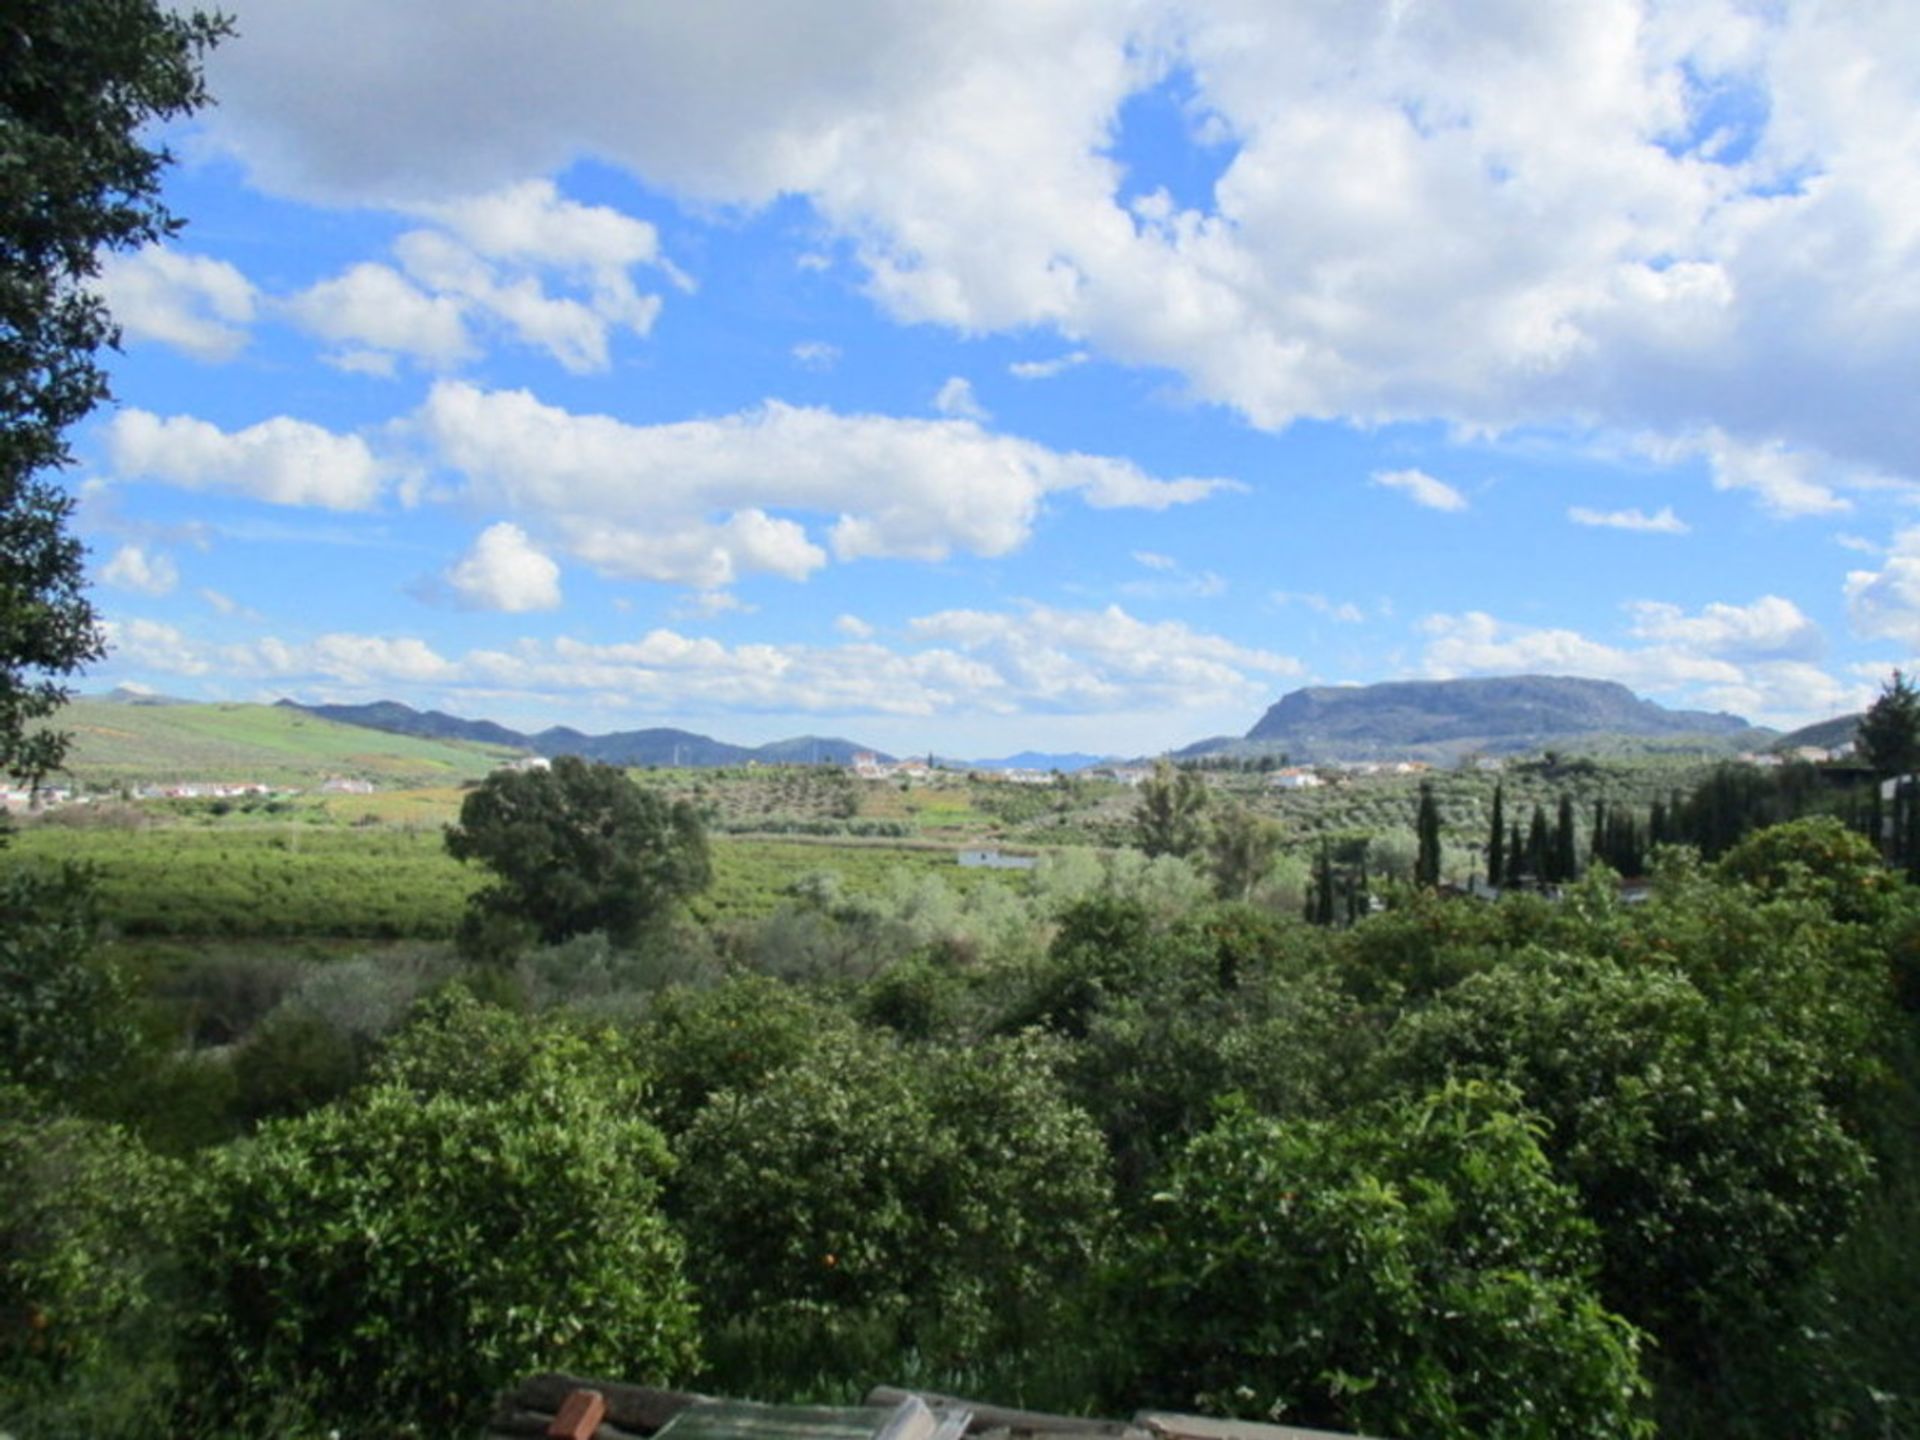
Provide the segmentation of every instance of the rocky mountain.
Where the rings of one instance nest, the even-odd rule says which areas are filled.
[[[1218,748],[1280,750],[1301,761],[1394,757],[1443,759],[1478,750],[1495,755],[1549,748],[1586,748],[1594,742],[1639,742],[1664,745],[1697,738],[1705,749],[1771,741],[1774,732],[1758,730],[1740,717],[1724,713],[1672,710],[1637,696],[1617,682],[1570,677],[1525,675],[1510,677],[1394,682],[1352,687],[1308,687],[1287,694],[1271,707],[1238,744]]]
[[[382,701],[364,705],[302,705],[284,699],[278,704],[342,723],[388,732],[439,739],[460,739],[519,748],[545,756],[571,755],[623,766],[713,766],[749,763],[848,763],[855,753],[872,748],[842,738],[805,736],[754,747],[735,745],[687,730],[663,727],[593,736],[568,727],[554,727],[529,735],[487,720],[468,720],[438,711],[418,711],[400,702]]]
[[[1780,737],[1773,748],[1781,750],[1809,747],[1828,749],[1836,748],[1855,738],[1863,713],[1852,713],[1803,727]]]

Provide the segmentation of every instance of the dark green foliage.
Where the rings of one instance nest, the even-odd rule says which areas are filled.
[[[1838,1238],[1866,1192],[1871,1162],[1829,1089],[1850,1058],[1832,1052],[1841,1038],[1795,1022],[1788,1006],[1826,1007],[1826,996],[1791,997],[1771,1014],[1715,997],[1675,967],[1524,949],[1497,958],[1424,1009],[1407,1013],[1388,1040],[1384,1072],[1410,1093],[1457,1076],[1509,1082],[1549,1123],[1547,1147],[1560,1175],[1580,1192],[1589,1214],[1605,1219],[1603,1290],[1609,1304],[1658,1334],[1674,1363],[1689,1365],[1715,1325],[1747,1322],[1813,1266]],[[1663,951],[1680,937],[1660,936],[1648,948]],[[1774,948],[1794,949],[1791,934],[1774,937]]]
[[[658,1210],[658,1184],[671,1162],[656,1130],[612,1106],[592,1081],[557,1063],[543,1069],[538,1090],[512,1099],[478,1100],[390,1085],[291,1121],[270,1123],[254,1139],[215,1155],[195,1196],[184,1248],[185,1278],[199,1298],[188,1337],[180,1424],[247,1434],[287,1429],[290,1406],[305,1426],[355,1436],[389,1435],[407,1424],[450,1435],[476,1428],[497,1391],[533,1371],[560,1367],[660,1383],[687,1377],[694,1363],[694,1312],[681,1276],[682,1249]]]
[[[1223,900],[1246,902],[1252,898],[1255,888],[1271,868],[1278,849],[1279,835],[1277,827],[1245,806],[1230,801],[1217,811],[1209,835],[1206,851],[1217,897]]]
[[[139,1040],[128,984],[115,966],[93,955],[96,928],[91,877],[73,866],[51,874],[38,874],[10,865],[0,872],[0,1084],[23,1084],[70,1103],[100,1096]]]
[[[1440,817],[1431,784],[1423,782],[1420,793],[1420,801],[1416,822],[1418,848],[1414,874],[1414,885],[1424,888],[1433,888],[1439,884],[1441,863],[1440,832]]]
[[[1506,834],[1504,814],[1504,784],[1497,784],[1494,793],[1486,854],[1488,883],[1496,887],[1504,884],[1506,872]]]
[[[1163,759],[1156,762],[1152,775],[1141,782],[1133,816],[1134,844],[1151,858],[1164,855],[1185,856],[1197,854],[1206,842],[1205,814],[1210,796],[1205,781],[1196,770],[1175,767]]]
[[[617,944],[632,944],[672,903],[698,892],[712,880],[704,829],[693,806],[633,785],[619,769],[562,755],[546,770],[496,773],[465,797],[459,823],[446,831],[446,850],[458,860],[478,860],[496,873],[497,882],[472,897],[470,939],[498,940],[496,921],[523,922],[543,941],[552,944],[579,933],[601,931]]]
[[[115,1127],[59,1115],[22,1090],[0,1087],[0,1395],[6,1396],[4,1424],[24,1437],[145,1430],[165,1380],[168,1316],[156,1285],[178,1210],[183,1178]]]
[[[1492,1437],[1649,1436],[1634,1330],[1602,1309],[1589,1285],[1595,1232],[1539,1150],[1537,1124],[1517,1109],[1517,1096],[1496,1086],[1452,1086],[1435,1095],[1386,1105],[1330,1123],[1276,1121],[1233,1107],[1183,1155],[1162,1198],[1157,1223],[1139,1240],[1113,1311],[1130,1319],[1137,1349],[1128,1390],[1162,1404],[1365,1433],[1482,1440]]]
[[[118,337],[103,302],[89,286],[104,252],[137,248],[179,228],[160,196],[168,154],[145,143],[150,123],[190,113],[207,101],[200,73],[201,54],[225,32],[225,21],[199,13],[175,14],[148,0],[16,0],[0,30],[0,261],[0,772],[35,779],[58,765],[65,741],[57,732],[28,728],[67,698],[60,680],[102,654],[102,641],[84,587],[82,546],[65,530],[74,502],[46,476],[69,460],[65,433],[107,397],[107,378],[95,356]]]
[[[1880,776],[1906,775],[1920,769],[1920,688],[1908,681],[1897,668],[1889,681],[1861,718],[1857,733],[1857,745],[1862,759]]]
[[[1047,1046],[1029,1037],[962,1051],[907,1050],[879,1033],[834,1035],[757,1090],[726,1090],[713,1095],[685,1134],[678,1206],[689,1241],[689,1265],[715,1319],[752,1316],[762,1335],[813,1336],[827,1364],[834,1340],[878,1326],[895,1345],[948,1356],[1041,1342],[1100,1251],[1110,1208],[1103,1149],[1091,1121],[1068,1102],[1052,1074]]]

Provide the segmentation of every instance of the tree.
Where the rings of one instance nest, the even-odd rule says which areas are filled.
[[[1423,782],[1420,788],[1420,798],[1416,826],[1418,846],[1414,875],[1415,884],[1428,889],[1439,885],[1441,868],[1440,823],[1438,809],[1430,782]]]
[[[1141,783],[1133,820],[1137,844],[1150,858],[1163,855],[1186,856],[1196,853],[1205,842],[1204,814],[1209,800],[1205,782],[1194,770],[1177,769],[1164,759],[1156,761],[1152,775]]]
[[[205,51],[230,30],[218,15],[171,13],[153,0],[16,0],[0,23],[0,280],[0,772],[35,780],[60,763],[66,737],[28,728],[68,698],[60,681],[103,654],[102,638],[83,588],[83,547],[66,530],[74,500],[47,477],[70,460],[65,433],[108,396],[107,379],[95,356],[119,337],[102,300],[88,285],[105,251],[134,248],[171,234],[181,225],[160,199],[160,178],[171,157],[140,138],[150,123],[189,114],[208,101],[199,64]]]
[[[495,871],[499,881],[473,896],[462,938],[472,943],[484,937],[490,921],[529,929],[547,944],[587,931],[603,931],[614,944],[631,944],[674,901],[702,890],[712,879],[703,823],[692,805],[634,785],[619,768],[562,755],[548,769],[496,772],[465,798],[458,823],[447,830],[444,844],[456,860],[478,860]]]
[[[1496,887],[1504,884],[1506,871],[1506,830],[1504,816],[1504,785],[1497,782],[1493,802],[1487,849],[1488,877],[1489,884]]]
[[[1920,769],[1920,687],[1909,682],[1897,668],[1891,679],[1861,718],[1857,731],[1857,746],[1861,755],[1877,774],[1887,776],[1908,774]]]
[[[1241,804],[1228,804],[1222,808],[1212,828],[1207,847],[1217,896],[1225,900],[1245,901],[1250,899],[1256,886],[1268,873],[1278,849],[1279,833],[1276,826]]]
[[[1377,1105],[1332,1123],[1262,1117],[1243,1101],[1226,1101],[1218,1124],[1187,1146],[1155,1200],[1158,1222],[1147,1227],[1118,1277],[1125,1303],[1114,1308],[1133,1343],[1132,1367],[1153,1402],[1359,1433],[1440,1437],[1647,1437],[1637,1331],[1601,1308],[1591,1282],[1596,1236],[1572,1189],[1554,1177],[1540,1144],[1541,1127],[1507,1086],[1471,1083]]]

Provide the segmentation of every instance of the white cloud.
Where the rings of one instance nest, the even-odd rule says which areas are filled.
[[[639,264],[657,266],[678,284],[689,283],[660,256],[655,227],[608,207],[583,205],[560,196],[552,181],[534,179],[446,202],[408,207],[441,227],[408,231],[392,247],[402,270],[368,261],[289,298],[285,309],[303,329],[347,348],[333,363],[377,373],[396,354],[444,371],[477,357],[473,327],[503,329],[521,343],[546,351],[571,373],[603,372],[610,363],[610,337],[615,328],[648,335],[661,307],[660,298],[638,292],[629,271]],[[576,294],[549,294],[549,279],[569,286]]]
[[[1142,622],[1120,610],[1066,611],[1033,606],[1021,612],[950,611],[909,621],[910,644],[894,649],[857,635],[832,647],[749,643],[735,646],[662,628],[623,643],[594,643],[563,637],[446,657],[421,639],[333,633],[297,643],[270,637],[232,646],[200,643],[177,628],[137,619],[110,626],[116,659],[131,667],[173,674],[349,686],[390,693],[396,686],[429,685],[439,693],[512,691],[557,705],[583,696],[612,697],[634,709],[680,715],[739,710],[860,716],[1105,714],[1112,710],[1193,712],[1219,706],[1256,707],[1270,693],[1270,676],[1298,674],[1298,662],[1175,623]]]
[[[1469,507],[1464,496],[1453,487],[1417,469],[1404,470],[1376,472],[1371,477],[1371,484],[1403,492],[1419,506],[1449,512],[1459,512]]]
[[[836,618],[834,625],[837,632],[856,640],[869,640],[876,634],[875,627],[859,617],[851,614],[842,614]]]
[[[1861,636],[1896,639],[1920,651],[1920,525],[1898,531],[1888,548],[1880,570],[1859,570],[1848,573],[1844,586],[1852,628]]]
[[[107,428],[107,451],[119,478],[156,480],[192,489],[225,489],[271,503],[342,509],[369,509],[378,499],[384,476],[382,467],[359,436],[339,435],[303,421],[279,416],[236,432],[224,432],[212,424],[187,416],[164,418],[134,408],[117,413]]]
[[[256,309],[256,289],[232,264],[199,255],[190,255],[155,243],[132,253],[104,253],[95,286],[128,339],[160,341],[205,361],[229,360],[245,346]]]
[[[935,396],[933,404],[937,412],[947,417],[984,421],[989,418],[988,413],[977,399],[970,381],[964,377],[952,376],[944,382]]]
[[[841,357],[841,350],[833,344],[822,341],[806,341],[793,344],[790,353],[796,364],[805,369],[822,372],[832,369]]]
[[[1049,328],[1089,354],[1183,374],[1194,393],[1273,428],[1305,415],[1374,422],[1438,417],[1483,430],[1544,421],[1682,436],[1708,426],[1762,457],[1722,473],[1773,507],[1818,514],[1837,497],[1820,475],[1781,476],[1764,452],[1817,453],[1874,473],[1907,475],[1920,448],[1920,417],[1906,401],[1920,362],[1920,293],[1911,256],[1920,196],[1920,32],[1900,5],[1746,6],[1727,0],[1600,0],[1578,5],[1411,6],[1391,0],[1331,6],[1078,0],[939,0],[913,7],[849,0],[826,27],[810,11],[729,1],[621,11],[557,0],[534,28],[510,0],[476,0],[453,13],[420,0],[340,0],[326,7],[269,6],[250,19],[247,43],[214,52],[212,130],[265,186],[362,203],[490,193],[590,155],[697,203],[753,207],[800,195],[894,316],[977,332]],[[1224,169],[1189,210],[1160,192],[1123,203],[1129,157],[1113,144],[1122,105],[1178,68],[1196,129],[1217,144]]]
[[[1172,557],[1157,552],[1137,550],[1131,553],[1134,560],[1146,568],[1160,572],[1171,572],[1179,569],[1178,562]]]
[[[1420,670],[1433,679],[1482,674],[1543,673],[1615,680],[1671,706],[1731,712],[1756,723],[1788,728],[1845,711],[1860,702],[1863,687],[1843,681],[1804,658],[1818,651],[1818,632],[1799,610],[1777,597],[1765,597],[1749,606],[1711,605],[1692,616],[1675,607],[1646,601],[1634,607],[1636,637],[1649,643],[1628,647],[1600,642],[1571,629],[1515,625],[1481,612],[1430,615],[1420,625],[1427,639]]]
[[[1603,512],[1586,507],[1576,506],[1568,510],[1568,517],[1572,522],[1583,526],[1620,529],[1628,531],[1679,535],[1689,533],[1690,527],[1676,516],[1670,505],[1651,515],[1637,508]]]
[[[1026,440],[991,434],[972,422],[850,415],[771,402],[755,410],[716,419],[638,427],[606,416],[574,414],[542,403],[526,392],[487,392],[459,382],[441,382],[415,418],[415,427],[447,466],[460,473],[470,499],[490,509],[534,516],[576,556],[607,574],[717,588],[756,571],[799,580],[827,563],[828,554],[789,513],[832,519],[827,538],[834,558],[940,559],[957,550],[988,556],[1005,554],[1027,542],[1047,494],[1072,492],[1096,507],[1159,508],[1196,501],[1230,485],[1213,479],[1155,480],[1124,460],[1055,451]]]
[[[1297,603],[1316,614],[1343,624],[1362,624],[1367,618],[1363,608],[1352,602],[1337,602],[1318,592],[1296,592],[1274,591],[1270,597],[1276,605],[1286,606]]]
[[[203,602],[219,616],[239,618],[258,623],[263,622],[265,617],[259,612],[238,602],[221,592],[209,587],[200,587],[196,593]]]
[[[489,527],[479,535],[471,551],[448,571],[444,578],[463,608],[513,613],[557,609],[561,602],[558,565],[533,545],[526,533],[513,523],[503,522]]]
[[[179,583],[178,568],[172,559],[163,553],[150,553],[139,545],[127,544],[120,547],[101,571],[102,580],[113,586],[156,597],[170,593]]]
[[[1840,465],[1812,447],[1793,447],[1775,438],[1751,443],[1734,439],[1716,427],[1679,437],[1646,437],[1640,447],[1655,458],[1670,463],[1696,455],[1705,457],[1715,490],[1752,492],[1764,510],[1783,518],[1841,513],[1852,509],[1852,502],[1836,492],[1838,487],[1876,488],[1885,483],[1883,477],[1859,467]]]
[[[1070,369],[1086,363],[1091,358],[1087,351],[1079,350],[1047,360],[1014,362],[1008,365],[1008,372],[1017,379],[1034,380],[1052,378]]]
[[[1824,639],[1817,625],[1790,600],[1769,594],[1745,606],[1710,602],[1698,614],[1688,615],[1677,605],[1651,601],[1634,602],[1626,608],[1633,617],[1631,630],[1637,637],[1663,644],[1675,645],[1717,656],[1757,658],[1812,658],[1824,650]]]
[[[389,266],[364,262],[287,300],[287,311],[301,327],[327,341],[349,347],[340,361],[343,368],[381,370],[382,352],[405,356],[431,368],[448,369],[477,354],[464,320],[462,303],[448,295],[427,293]],[[390,374],[391,359],[384,364]]]

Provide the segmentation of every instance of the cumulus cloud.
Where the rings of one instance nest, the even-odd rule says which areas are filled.
[[[176,674],[364,687],[432,685],[440,692],[516,693],[560,703],[583,696],[612,697],[637,709],[679,714],[716,710],[887,716],[1103,714],[1113,709],[1192,711],[1220,705],[1252,706],[1268,695],[1270,676],[1298,673],[1297,661],[1171,622],[1144,622],[1119,610],[1071,611],[1032,606],[1020,612],[952,611],[917,618],[907,625],[910,642],[894,649],[842,626],[848,643],[826,646],[723,643],[660,627],[624,643],[589,642],[567,637],[445,656],[421,639],[336,633],[297,643],[270,637],[239,644],[206,644],[172,626],[132,619],[109,627],[116,659],[134,668]]]
[[[1271,428],[1305,417],[1445,419],[1483,430],[1540,422],[1684,436],[1709,426],[1744,450],[1718,473],[1775,509],[1818,514],[1836,498],[1827,479],[1779,473],[1778,456],[1815,453],[1880,474],[1909,475],[1920,446],[1920,417],[1905,400],[1920,363],[1920,291],[1911,278],[1920,154],[1910,135],[1920,89],[1920,33],[1899,5],[1749,7],[1726,0],[1603,0],[1575,6],[1278,6],[1259,0],[1028,3],[1024,0],[934,0],[930,7],[851,0],[825,28],[808,12],[732,1],[621,12],[560,0],[531,28],[510,0],[477,0],[451,15],[423,0],[341,0],[327,7],[270,6],[249,21],[248,43],[214,53],[212,131],[264,185],[336,201],[406,203],[497,191],[590,154],[694,201],[754,207],[801,195],[894,316],[977,332],[1045,327],[1103,358],[1180,373],[1194,393]],[[1129,99],[1174,82],[1221,162],[1215,183],[1184,204],[1129,173],[1112,137]],[[441,211],[474,249],[481,222]]]
[[[978,400],[969,379],[953,375],[943,383],[933,400],[936,412],[949,417],[984,421],[990,417]]]
[[[1375,472],[1370,479],[1373,485],[1400,491],[1422,507],[1449,512],[1462,511],[1469,507],[1466,498],[1453,487],[1417,469]]]
[[[520,343],[543,350],[572,373],[603,371],[610,363],[610,336],[617,327],[645,336],[662,308],[659,296],[639,293],[630,271],[639,264],[659,267],[678,283],[686,282],[660,255],[655,227],[608,207],[583,205],[561,196],[552,182],[536,179],[449,201],[410,207],[437,227],[408,231],[392,247],[400,267],[365,262],[290,297],[285,310],[303,329],[346,348],[339,358],[351,367],[374,368],[382,357],[401,356],[433,369],[449,369],[477,355],[473,329],[502,330]],[[550,294],[548,283],[566,284],[574,294]]]
[[[561,602],[558,565],[533,545],[526,533],[513,523],[504,522],[488,527],[478,537],[472,549],[446,573],[445,580],[462,608],[513,613],[557,609]]]
[[[453,367],[477,354],[463,317],[463,305],[453,296],[428,294],[390,266],[363,262],[290,298],[286,310],[305,329],[327,341],[348,347],[341,362],[347,368],[380,368],[381,356],[400,355],[437,370]]]
[[[119,548],[101,571],[101,580],[111,585],[151,596],[161,596],[169,593],[177,586],[179,578],[177,566],[169,556],[158,552],[150,553],[141,545],[127,544]]]
[[[1482,612],[1430,615],[1419,625],[1426,640],[1420,670],[1431,678],[1520,673],[1573,675],[1615,680],[1669,705],[1733,712],[1754,722],[1789,728],[1857,707],[1871,694],[1865,687],[1836,678],[1808,658],[1821,648],[1817,629],[1793,605],[1776,597],[1763,597],[1749,606],[1711,605],[1692,615],[1674,606],[1645,601],[1632,607],[1634,636],[1645,643],[1629,646],[1609,644],[1569,629],[1512,624]]]
[[[1092,506],[1160,509],[1199,500],[1230,485],[1218,479],[1153,479],[1125,460],[1058,451],[984,430],[973,422],[852,415],[769,402],[758,409],[717,419],[639,426],[601,415],[578,415],[543,403],[524,391],[488,391],[450,380],[436,385],[412,424],[445,466],[459,473],[469,498],[490,509],[537,516],[570,552],[606,574],[718,588],[754,572],[801,580],[833,558],[885,557],[936,560],[958,550],[986,556],[1006,554],[1027,542],[1047,495],[1072,492]],[[825,547],[810,538],[805,525],[781,511],[830,519]]]
[[[1868,637],[1896,639],[1915,649],[1920,649],[1920,526],[1905,528],[1895,535],[1878,570],[1858,570],[1848,573],[1844,587],[1852,627],[1857,634]]]
[[[1070,369],[1086,363],[1091,357],[1085,350],[1078,350],[1051,359],[1009,363],[1008,372],[1016,378],[1024,380],[1035,380],[1052,378]]]
[[[106,430],[107,453],[119,478],[156,480],[190,489],[222,489],[272,503],[347,510],[370,508],[378,499],[386,472],[359,436],[336,434],[314,424],[279,416],[238,431],[226,432],[209,423],[186,415],[167,418],[131,408],[115,415]]]
[[[229,360],[246,345],[256,310],[256,288],[230,263],[153,244],[131,253],[107,252],[95,285],[127,339],[162,342],[205,361]]]
[[[1662,508],[1654,514],[1648,514],[1637,507],[1613,511],[1599,511],[1588,507],[1576,506],[1568,508],[1568,517],[1573,523],[1588,527],[1611,528],[1644,533],[1687,534],[1691,528],[1676,515],[1670,506]]]

